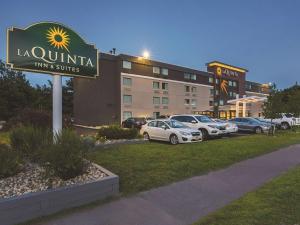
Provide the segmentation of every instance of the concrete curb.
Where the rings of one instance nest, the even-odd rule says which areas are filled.
[[[99,180],[83,184],[77,184],[64,187],[37,192],[0,200],[0,216],[2,225],[11,225],[23,222],[42,216],[48,215],[69,208],[75,207],[99,200],[101,200],[119,193],[119,177],[109,171],[98,165],[95,165],[101,170],[108,175],[108,176]]]

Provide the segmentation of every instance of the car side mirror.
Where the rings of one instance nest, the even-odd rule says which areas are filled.
[[[196,120],[192,120],[191,122],[192,124],[196,124],[198,122]]]

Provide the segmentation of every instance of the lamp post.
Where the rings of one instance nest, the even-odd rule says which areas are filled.
[[[53,77],[53,91],[52,89],[53,95],[53,135],[54,137],[62,131],[62,76],[60,75],[54,74]]]

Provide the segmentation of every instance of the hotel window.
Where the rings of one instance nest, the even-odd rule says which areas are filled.
[[[190,80],[196,80],[196,74],[191,74],[190,78],[192,79]]]
[[[168,104],[169,102],[169,98],[167,97],[162,97],[162,104]]]
[[[123,103],[127,104],[131,104],[132,102],[132,95],[123,95]]]
[[[161,69],[161,74],[164,75],[166,75],[167,77],[168,73],[168,69],[164,68]]]
[[[237,86],[237,82],[235,81],[232,82],[232,83],[235,88]]]
[[[190,92],[190,86],[185,86],[185,92]]]
[[[196,87],[192,87],[191,90],[191,92],[195,93],[196,91],[197,93],[197,88]]]
[[[209,77],[209,83],[213,83],[214,82],[214,78],[213,77]]]
[[[228,84],[229,86],[233,86],[233,82],[229,80]]]
[[[123,120],[125,120],[132,117],[132,112],[128,111],[124,111],[123,114]]]
[[[209,106],[213,106],[213,101],[209,101]]]
[[[184,103],[185,105],[189,105],[190,103],[190,99],[184,99]]]
[[[153,104],[157,104],[155,105],[160,104],[160,97],[153,97]]]
[[[233,97],[237,98],[236,97],[236,93],[234,92],[233,92]]]
[[[210,89],[210,95],[213,96],[214,94],[214,89]]]
[[[153,81],[153,89],[159,89],[160,87],[160,83],[155,81]]]
[[[191,105],[194,106],[196,106],[197,101],[195,100],[197,99],[192,99],[191,101]]]
[[[123,85],[130,86],[132,85],[132,79],[131,78],[123,77]]]
[[[153,73],[156,74],[160,74],[160,68],[158,67],[153,67]]]
[[[127,69],[131,69],[131,62],[127,61],[123,61],[123,68]]]
[[[162,89],[164,90],[168,90],[168,83],[162,82]]]
[[[216,84],[219,84],[219,79],[216,79]]]
[[[215,95],[219,95],[219,90],[215,90]]]
[[[188,73],[184,73],[184,79],[190,79],[190,74]]]
[[[160,117],[160,112],[153,112],[153,117],[156,119]]]
[[[221,106],[224,105],[224,101],[222,100],[220,100],[219,103]]]
[[[230,98],[231,97],[233,96],[233,92],[230,91],[229,94]]]

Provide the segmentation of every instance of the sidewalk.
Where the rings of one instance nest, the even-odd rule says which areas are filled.
[[[253,190],[260,186],[264,183],[293,167],[300,164],[300,145],[298,144],[256,158],[243,161],[235,164],[225,169],[199,176],[141,193],[129,198],[125,198],[103,205],[64,216],[64,217],[51,220],[46,223],[41,223],[44,225],[189,225],[211,212],[215,211],[248,192]]]

